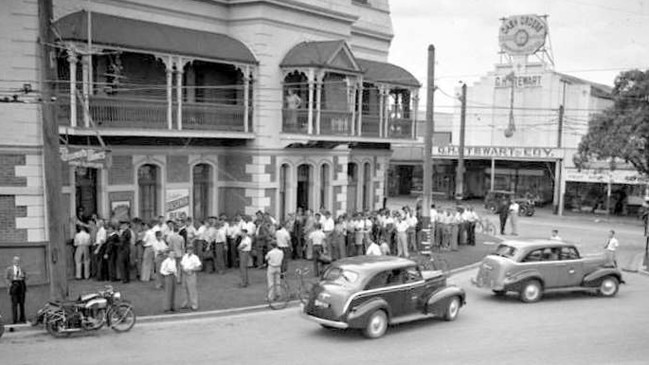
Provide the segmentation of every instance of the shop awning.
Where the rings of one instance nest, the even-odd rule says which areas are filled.
[[[390,63],[374,61],[363,59],[358,59],[358,63],[365,72],[364,77],[366,81],[382,83],[407,87],[414,87],[418,88],[422,86],[413,75],[401,67]]]
[[[354,73],[363,73],[357,62],[345,41],[340,40],[334,41],[325,41],[303,42],[293,47],[286,55],[280,65],[281,68],[294,67],[309,67],[322,68]]]
[[[127,48],[135,51],[139,50],[177,55],[199,57],[209,59],[254,64],[258,63],[251,51],[241,42],[227,35],[183,28],[156,23],[91,12],[91,35],[93,44]],[[59,36],[65,41],[71,41],[88,42],[88,12],[80,11],[65,16],[56,21],[54,25]]]

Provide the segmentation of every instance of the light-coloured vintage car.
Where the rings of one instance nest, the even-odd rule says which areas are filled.
[[[413,260],[391,256],[357,256],[336,261],[324,272],[319,282],[313,289],[309,299],[302,309],[302,314],[307,318],[320,324],[325,328],[335,328],[344,329],[349,328],[362,329],[367,337],[372,338],[382,337],[389,325],[430,317],[440,317],[448,321],[454,320],[465,303],[465,293],[463,289],[447,285],[445,275],[440,271],[423,271]]]
[[[519,293],[521,301],[529,303],[539,301],[544,293],[556,291],[567,291],[584,290],[596,292],[605,297],[611,297],[616,295],[620,284],[624,282],[620,271],[612,260],[604,255],[597,255],[582,257],[575,245],[567,242],[543,239],[504,240],[494,252],[485,257],[480,264],[478,274],[472,281],[478,287],[490,289],[497,295],[501,296],[509,292]]]

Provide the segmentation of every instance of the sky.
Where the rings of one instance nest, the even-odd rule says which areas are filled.
[[[507,16],[530,14],[547,15],[550,42],[555,64],[555,70],[588,80],[612,86],[615,78],[621,71],[634,68],[649,69],[649,0],[405,0],[390,0],[393,29],[395,36],[391,44],[389,60],[411,72],[423,85],[420,95],[420,109],[425,109],[428,46],[433,43],[436,52],[435,85],[440,89],[435,94],[435,111],[452,113],[460,82],[466,82],[469,86],[493,69],[500,59],[498,41],[499,19]]]

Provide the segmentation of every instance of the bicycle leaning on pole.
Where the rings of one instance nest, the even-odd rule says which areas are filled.
[[[298,286],[296,291],[292,292],[290,285],[285,273],[281,274],[280,282],[275,284],[269,288],[266,297],[269,307],[275,310],[286,308],[290,300],[295,298],[299,299],[302,304],[306,304],[313,287],[314,283],[306,278],[311,270],[307,268],[297,268],[295,271],[295,277]]]

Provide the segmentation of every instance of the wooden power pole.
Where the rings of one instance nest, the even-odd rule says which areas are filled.
[[[49,244],[47,265],[49,269],[50,289],[50,297],[54,300],[61,300],[67,298],[69,293],[67,278],[66,247],[63,234],[64,226],[61,211],[61,189],[62,183],[61,164],[59,148],[59,140],[58,123],[56,117],[56,109],[54,105],[53,80],[55,80],[55,65],[51,63],[56,58],[51,56],[53,50],[52,45],[55,40],[51,23],[53,16],[53,7],[52,0],[38,0],[39,23],[40,63],[40,86],[41,92],[43,148],[44,179],[46,220]]]
[[[465,165],[464,153],[465,141],[466,117],[466,109],[467,87],[466,83],[463,83],[462,87],[461,104],[461,114],[459,139],[458,164],[456,174],[456,186],[455,197],[456,201],[462,200],[464,195],[463,192],[464,183]]]
[[[434,127],[434,115],[433,111],[434,103],[434,95],[435,87],[434,81],[435,47],[429,44],[428,51],[428,63],[427,86],[426,120],[425,127],[425,132],[423,160],[423,194],[422,209],[421,213],[422,217],[422,226],[427,228],[430,223],[430,207],[432,203],[432,142]]]

